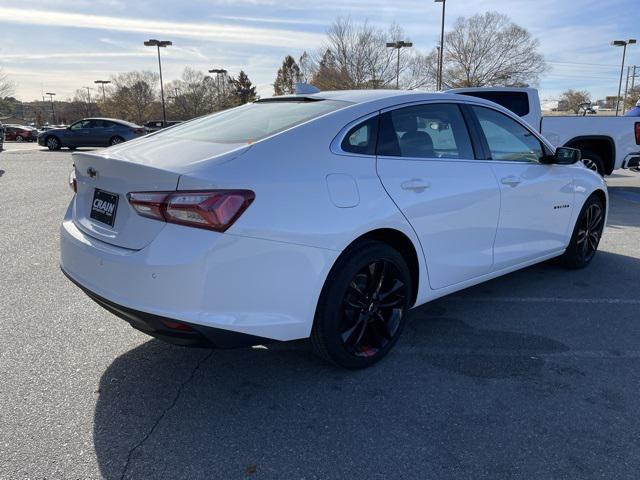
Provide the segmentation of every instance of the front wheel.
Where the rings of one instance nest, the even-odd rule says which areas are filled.
[[[51,151],[53,151],[57,150],[61,148],[61,144],[58,138],[54,136],[52,136],[47,138],[46,143],[47,148]]]
[[[595,255],[603,232],[605,219],[605,209],[602,201],[598,196],[594,194],[587,199],[579,215],[569,244],[562,258],[566,266],[570,268],[582,268],[589,264]]]
[[[411,274],[405,260],[399,252],[384,243],[376,241],[365,241],[347,250],[336,263],[328,277],[319,300],[311,336],[312,347],[319,356],[344,368],[357,369],[368,367],[383,358],[396,343],[404,327],[406,313],[410,306],[413,289]]]
[[[23,140],[24,140],[22,136],[18,135],[17,137],[16,135],[16,142],[21,143],[19,142],[23,142]]]

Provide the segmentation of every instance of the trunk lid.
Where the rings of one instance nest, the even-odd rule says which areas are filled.
[[[234,158],[248,149],[246,145],[225,145],[169,139],[154,139],[150,137],[96,152],[74,153],[73,158],[76,171],[77,187],[73,216],[75,224],[88,235],[110,244],[134,250],[140,250],[149,244],[166,227],[164,222],[139,216],[130,205],[127,198],[128,192],[176,191],[181,174]]]

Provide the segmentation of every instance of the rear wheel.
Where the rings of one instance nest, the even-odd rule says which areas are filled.
[[[407,264],[401,254],[386,244],[378,241],[365,241],[351,248],[342,255],[328,277],[319,300],[311,336],[311,343],[314,350],[321,357],[340,366],[351,369],[365,368],[382,359],[397,342],[405,323],[405,315],[409,307],[413,289],[412,280]]]
[[[15,142],[22,142],[24,140],[22,136],[18,135],[17,135],[15,140],[17,141]]]
[[[57,150],[61,148],[61,144],[58,138],[54,136],[51,136],[47,138],[46,143],[47,148],[51,151],[53,151]]]
[[[124,140],[123,138],[119,136],[112,137],[109,143],[110,146],[113,146],[121,143],[125,141]]]
[[[604,229],[605,211],[603,203],[597,195],[592,195],[585,203],[578,217],[572,236],[570,243],[565,252],[562,258],[566,266],[570,268],[583,268],[592,260],[596,252]]]
[[[585,149],[581,149],[582,157],[582,161],[589,169],[594,171],[598,173],[602,176],[606,175],[605,174],[604,167],[604,161],[599,155],[592,151]]]

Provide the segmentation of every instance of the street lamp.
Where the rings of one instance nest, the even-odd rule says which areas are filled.
[[[618,93],[616,101],[616,116],[618,116],[621,91],[622,79],[623,74],[624,70],[624,66],[626,53],[626,49],[627,45],[636,44],[636,39],[630,39],[625,41],[623,40],[616,40],[610,43],[613,46],[622,46],[623,48],[622,64],[621,67],[619,85]]]
[[[157,47],[157,51],[159,68],[160,79],[161,93],[162,106],[163,116],[163,125],[167,126],[166,125],[166,113],[164,96],[163,87],[162,70],[161,65],[160,48],[169,46],[173,45],[171,41],[160,41],[155,39],[151,39],[144,42],[144,46],[153,46]]]
[[[446,0],[434,0],[435,3],[442,3],[442,14],[441,25],[440,46],[438,53],[438,68],[436,89],[439,91],[442,87],[442,74],[443,66],[444,44],[444,34],[445,16],[445,12]]]
[[[400,52],[401,48],[405,48],[413,46],[412,42],[407,42],[398,40],[400,41],[386,43],[386,47],[397,49],[397,60],[396,83],[396,89],[399,89],[399,81],[400,59]]]
[[[102,86],[103,99],[103,103],[106,103],[105,88],[105,84],[109,84],[112,82],[108,80],[96,80],[95,82],[94,80],[94,84],[101,84]]]
[[[52,123],[55,124],[56,124],[55,113],[53,100],[53,96],[57,95],[55,94],[57,93],[50,92],[46,92],[46,95],[50,96],[50,100],[52,112]]]

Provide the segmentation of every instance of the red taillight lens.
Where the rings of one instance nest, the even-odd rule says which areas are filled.
[[[639,145],[640,145],[640,122],[636,122],[635,125],[635,136],[636,144]]]
[[[163,211],[164,203],[169,193],[165,192],[138,192],[136,193],[129,193],[128,198],[129,202],[136,212],[142,216],[159,220],[164,220],[164,216]]]
[[[140,128],[135,128],[134,130],[133,128],[133,133],[138,134],[144,134],[145,132],[145,130]]]
[[[213,190],[215,191],[155,192],[133,192],[128,194],[129,202],[138,214],[146,217],[173,223],[222,232],[226,231],[240,216],[249,206],[255,198],[254,192],[247,190]]]

